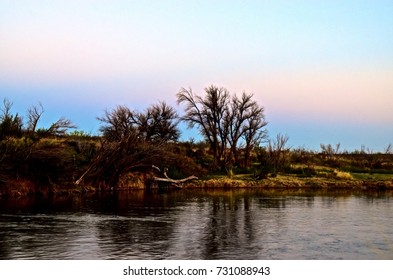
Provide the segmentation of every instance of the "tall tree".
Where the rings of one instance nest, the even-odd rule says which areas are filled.
[[[232,97],[226,89],[211,86],[205,89],[205,97],[203,98],[193,93],[191,89],[187,90],[182,88],[177,95],[178,103],[186,103],[185,114],[181,119],[186,122],[191,127],[197,126],[210,145],[210,148],[213,154],[213,167],[216,168],[221,164],[241,164],[239,157],[239,153],[240,147],[244,147],[244,151],[245,159],[243,163],[247,165],[250,153],[258,139],[265,135],[263,128],[267,125],[264,114],[264,108],[259,106],[253,99],[253,94],[243,93],[240,99],[235,95]]]
[[[224,88],[219,88],[212,85],[205,89],[206,96],[203,98],[194,94],[191,89],[182,88],[177,95],[178,104],[185,103],[186,105],[185,114],[181,119],[187,123],[190,128],[197,126],[210,145],[210,148],[213,154],[213,167],[217,168],[227,144],[229,129],[228,125],[229,123],[229,108],[228,106],[230,98],[229,92]]]
[[[231,151],[230,155],[236,164],[240,164],[239,151],[240,145],[244,147],[244,165],[248,166],[249,162],[248,162],[250,153],[255,144],[263,137],[266,135],[265,130],[261,130],[267,125],[264,114],[264,108],[258,105],[258,103],[252,99],[254,95],[243,92],[240,100],[235,94],[232,100],[229,126],[230,130],[229,136],[230,150]]]

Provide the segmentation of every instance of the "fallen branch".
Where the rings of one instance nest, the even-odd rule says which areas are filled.
[[[154,177],[154,178],[156,181],[172,183],[176,184],[180,184],[191,180],[196,180],[199,178],[195,176],[189,176],[189,177],[181,179],[162,178],[158,177]]]
[[[193,175],[182,179],[173,179],[167,176],[167,168],[164,168],[164,172],[162,172],[164,176],[164,178],[160,177],[153,177],[155,181],[161,182],[170,183],[174,185],[179,188],[181,188],[181,184],[191,180],[196,180],[199,178]],[[153,165],[152,167],[157,170],[161,172],[161,171],[158,167]]]

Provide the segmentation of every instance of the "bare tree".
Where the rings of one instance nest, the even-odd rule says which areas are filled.
[[[180,135],[180,132],[177,126],[179,121],[178,120],[178,116],[174,108],[168,105],[164,102],[160,102],[159,104],[153,105],[148,108],[144,113],[136,114],[136,121],[138,125],[138,130],[144,137],[146,141],[151,141],[155,142],[160,141],[177,141]]]
[[[3,107],[1,109],[2,115],[1,113],[0,120],[0,121],[4,121],[5,119],[11,115],[11,109],[13,105],[13,102],[12,102],[6,98],[4,98],[3,101]]]
[[[22,134],[22,129],[23,121],[21,117],[17,114],[13,115],[11,112],[11,107],[12,109],[13,104],[12,102],[5,98],[3,100],[3,108],[1,108],[2,115],[1,113],[0,118],[0,140],[6,137],[11,136],[21,136]]]
[[[240,99],[235,95],[232,98],[226,89],[212,86],[205,89],[206,96],[203,98],[194,94],[191,89],[187,90],[182,88],[177,95],[178,103],[186,103],[185,114],[181,119],[186,122],[191,127],[197,126],[209,144],[213,155],[213,168],[217,168],[220,163],[226,165],[241,164],[240,159],[240,148],[244,147],[244,165],[248,165],[251,151],[260,138],[266,136],[263,129],[266,124],[264,114],[264,108],[259,106],[253,99],[253,94],[243,93]]]
[[[73,129],[77,128],[77,126],[73,124],[71,120],[64,118],[66,117],[61,117],[61,118],[52,124],[51,125],[47,130],[47,131],[50,135],[57,136],[64,136],[69,129]]]
[[[104,124],[99,128],[105,138],[111,141],[118,141],[130,135],[135,133],[135,129],[136,121],[133,113],[128,107],[124,106],[118,106],[111,111],[106,110],[103,117],[96,118]]]
[[[160,102],[159,104],[151,105],[145,112],[139,113],[130,109],[125,106],[117,106],[113,111],[106,111],[103,117],[98,118],[103,124],[100,129],[106,139],[112,141],[119,141],[131,135],[135,135],[147,142],[168,141],[175,141],[180,137],[180,132],[177,127],[178,123],[178,117],[175,109],[164,102]]]
[[[85,172],[80,177],[75,183],[79,184],[87,177],[90,182],[95,186],[110,187],[116,188],[121,177],[128,172],[141,171],[146,171],[150,169],[152,165],[162,160],[165,150],[162,143],[155,144],[147,143],[143,140],[139,138],[137,134],[130,134],[116,141],[106,139],[105,138],[101,144],[101,148],[97,153],[97,155]]]
[[[213,168],[217,168],[223,155],[227,144],[229,131],[229,115],[228,117],[229,92],[224,88],[220,88],[213,86],[204,89],[206,94],[205,99],[193,94],[192,89],[186,90],[183,87],[177,95],[178,103],[186,103],[186,114],[181,119],[186,122],[190,128],[196,126],[200,129],[201,133],[209,143],[213,156]]]
[[[41,103],[37,104],[39,105],[33,106],[32,106],[28,109],[27,114],[28,115],[27,130],[28,132],[34,134],[34,133],[36,130],[38,122],[42,115],[44,111],[43,107]]]
[[[247,121],[244,132],[245,145],[244,152],[244,163],[247,168],[250,164],[250,155],[252,150],[259,145],[262,140],[267,138],[267,132],[264,128],[267,124],[264,118],[263,110],[258,113],[256,111]]]
[[[101,148],[98,152],[96,157],[87,169],[76,182],[77,185],[86,177],[93,181],[93,185],[102,184],[106,186],[116,187],[121,177],[130,172],[151,170],[151,166],[168,160],[170,152],[168,149],[168,141],[176,141],[179,136],[179,131],[177,128],[177,115],[174,109],[163,101],[158,104],[150,106],[147,110],[141,113],[131,110],[125,106],[117,106],[113,111],[105,111],[104,117],[98,118],[103,124],[100,129],[103,134],[103,140],[101,144]]]
[[[323,145],[325,144],[320,144],[320,145],[322,152],[323,157],[324,155],[324,160],[327,160],[327,163],[331,166],[337,168],[341,167],[340,166],[340,161],[338,160],[338,156],[340,148],[340,143],[336,143],[334,148],[331,144]]]
[[[244,141],[244,162],[245,166],[248,166],[249,157],[252,149],[259,140],[267,134],[261,129],[267,125],[264,114],[264,108],[259,106],[256,101],[252,100],[253,95],[243,92],[241,99],[239,99],[235,94],[232,100],[229,127],[229,137],[228,137],[231,150],[231,155],[234,159],[235,163],[239,164],[239,143]]]
[[[287,135],[277,134],[276,138],[274,139],[269,139],[267,148],[274,173],[281,171],[285,166],[287,164],[289,152],[289,148],[286,147],[289,138]]]
[[[384,154],[392,154],[393,151],[392,144],[388,144],[388,145],[384,150]]]
[[[321,149],[323,154],[324,154],[330,157],[333,157],[339,153],[339,151],[341,144],[339,143],[337,143],[334,148],[331,144],[324,145],[326,144],[320,144]]]

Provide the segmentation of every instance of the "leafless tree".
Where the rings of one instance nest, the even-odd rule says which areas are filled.
[[[123,175],[129,172],[140,171],[146,171],[151,168],[152,165],[162,161],[164,151],[165,152],[164,143],[155,143],[157,144],[148,143],[139,138],[137,134],[130,134],[117,141],[103,139],[100,150],[97,153],[97,155],[90,165],[75,183],[79,184],[86,179],[96,186],[111,187],[116,188],[122,175]]]
[[[253,95],[244,92],[240,99],[235,95],[231,97],[230,93],[224,88],[220,88],[211,86],[205,89],[206,94],[203,98],[193,93],[191,89],[187,90],[182,88],[177,95],[178,103],[186,103],[185,114],[181,119],[186,122],[191,127],[197,126],[209,144],[213,155],[213,168],[217,168],[219,164],[228,165],[241,164],[240,157],[240,149],[244,147],[244,165],[248,166],[250,154],[255,145],[260,139],[266,135],[263,129],[266,125],[264,114],[264,108],[260,106],[253,99]]]
[[[179,121],[178,120],[178,116],[174,108],[163,102],[158,103],[160,104],[152,105],[143,113],[136,114],[136,118],[134,118],[138,125],[138,129],[141,134],[147,142],[151,141],[155,142],[162,141],[166,142],[169,141],[177,141],[180,135],[180,132],[177,126]]]
[[[22,132],[22,128],[23,122],[22,118],[17,114],[13,115],[11,112],[11,109],[13,105],[13,103],[6,98],[4,98],[3,101],[3,107],[0,109],[2,113],[0,116],[0,140],[6,137],[11,136],[21,136]]]
[[[2,115],[1,113],[0,120],[1,121],[5,121],[3,120],[11,115],[11,109],[13,105],[13,102],[12,102],[6,98],[4,98],[3,101],[3,107],[1,109]]]
[[[324,154],[330,157],[333,157],[339,153],[340,145],[341,147],[340,143],[337,143],[334,148],[331,144],[324,145],[326,144],[320,144],[321,149],[323,154]]]
[[[387,154],[392,154],[393,151],[392,144],[388,144],[388,146],[384,149],[384,153]]]
[[[274,173],[275,172],[283,171],[282,170],[285,166],[288,160],[289,150],[290,149],[286,146],[289,139],[290,138],[286,135],[278,134],[277,135],[275,139],[269,139],[267,148],[273,169]]]
[[[248,166],[249,157],[252,149],[259,140],[267,135],[263,129],[267,124],[264,114],[264,108],[258,105],[256,101],[252,100],[253,95],[243,92],[241,99],[239,99],[235,94],[232,100],[231,107],[229,129],[229,137],[228,137],[230,146],[231,154],[237,164],[240,162],[239,157],[239,143],[243,141],[244,147],[244,160],[245,166]]]
[[[247,168],[250,164],[250,155],[252,150],[259,145],[261,141],[265,140],[267,137],[267,131],[263,128],[268,124],[265,120],[263,114],[263,110],[260,114],[256,114],[249,118],[246,125],[244,132],[245,145],[244,152],[244,163]]]
[[[124,106],[117,106],[116,108],[110,111],[106,110],[103,117],[96,118],[104,124],[99,128],[105,138],[111,141],[119,141],[124,138],[130,135],[135,133],[135,128],[136,122],[134,114],[128,107]]]
[[[150,106],[146,111],[140,113],[135,111],[131,111],[127,106],[117,106],[113,111],[105,111],[104,117],[98,118],[103,124],[100,129],[103,134],[101,148],[98,152],[96,157],[87,169],[76,182],[78,184],[86,177],[93,181],[93,184],[102,184],[109,186],[116,187],[121,177],[129,172],[150,170],[152,165],[156,165],[163,162],[168,159],[170,152],[168,148],[170,141],[176,141],[179,136],[179,131],[177,128],[177,115],[174,109],[163,101],[158,104]]]
[[[61,117],[61,118],[52,124],[51,125],[47,130],[47,131],[50,135],[57,136],[64,136],[69,129],[73,129],[77,128],[77,126],[73,124],[71,120],[64,118],[66,117]]]
[[[42,115],[44,111],[43,107],[41,103],[37,104],[39,105],[33,106],[32,106],[28,109],[27,114],[28,115],[27,130],[28,132],[34,134],[34,133],[36,130],[38,122]]]
[[[178,117],[175,109],[164,102],[160,102],[159,104],[149,106],[146,111],[140,113],[132,110],[125,106],[117,106],[113,111],[106,111],[103,117],[98,118],[103,124],[100,129],[106,139],[112,141],[119,141],[131,135],[136,135],[138,139],[142,139],[147,142],[170,141],[175,141],[179,138],[180,133],[177,127],[178,123]]]
[[[181,119],[187,123],[190,128],[196,126],[200,129],[201,133],[209,143],[213,156],[213,168],[216,168],[219,164],[227,145],[229,130],[228,123],[229,125],[229,108],[228,106],[230,98],[229,92],[224,88],[220,88],[213,86],[211,86],[205,89],[206,96],[203,98],[194,94],[191,89],[182,88],[177,95],[178,103],[186,103],[185,115]]]

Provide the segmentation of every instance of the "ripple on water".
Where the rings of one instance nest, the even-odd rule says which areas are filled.
[[[64,209],[60,212],[46,211],[33,212],[28,209],[0,214],[0,259],[7,259],[393,259],[393,229],[390,225],[393,218],[393,207],[389,196],[374,197],[349,195],[343,196],[300,196],[271,196],[258,193],[229,191],[217,194],[208,192],[172,194],[149,196],[149,205],[144,207],[144,201],[138,202],[133,198],[121,200],[121,205],[113,204],[110,212],[106,209],[99,210],[91,201],[82,208],[85,210]]]

